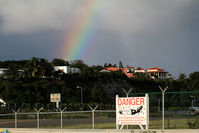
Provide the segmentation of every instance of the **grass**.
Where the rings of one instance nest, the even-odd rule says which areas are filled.
[[[78,125],[64,126],[65,129],[91,129],[92,127],[92,125],[90,124],[80,124]],[[95,129],[112,129],[116,127],[115,123],[104,123],[100,124],[95,124]]]
[[[188,124],[187,125],[187,120],[189,119],[173,119],[171,120],[165,120],[165,129],[188,129],[190,128]],[[63,126],[64,129],[92,129],[92,125],[90,124],[75,124],[77,125],[73,125]],[[100,124],[95,124],[95,129],[114,129],[116,128],[116,124],[114,123],[102,123]],[[162,127],[162,120],[151,120],[150,122],[149,129],[161,129]],[[129,125],[129,129],[139,129],[139,126],[135,126]],[[60,128],[60,126],[53,127],[49,127],[49,126],[47,127],[42,127],[45,128]],[[194,121],[193,117],[192,119],[189,120]],[[127,126],[123,127],[126,128],[126,127]]]

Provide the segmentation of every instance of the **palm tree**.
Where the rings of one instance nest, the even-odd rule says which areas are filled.
[[[32,59],[28,61],[25,71],[26,76],[29,78],[40,78],[47,77],[52,75],[53,68],[52,66],[46,59],[33,57]]]

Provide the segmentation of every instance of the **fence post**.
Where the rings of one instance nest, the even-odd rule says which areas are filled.
[[[42,107],[38,110],[35,108],[34,108],[37,113],[37,128],[41,127],[40,126],[40,123],[39,114],[41,110],[42,109],[44,108]]]
[[[14,111],[15,117],[15,128],[17,128],[17,113],[21,110],[19,109],[16,111],[12,109],[13,113]]]
[[[131,92],[132,88],[127,92],[124,88],[121,89],[125,92],[127,99],[129,94]],[[127,128],[128,130],[128,126],[127,124]]]
[[[63,113],[66,108],[66,106],[62,111],[58,106],[58,108],[60,112],[61,124],[61,130],[63,127]]]
[[[147,111],[146,110],[147,114],[145,115],[147,115],[146,119],[147,118],[146,130],[150,129],[149,128],[149,96],[147,92],[145,95],[147,103],[146,107]]]
[[[116,128],[118,131],[119,127],[117,114],[118,112],[118,105],[117,107],[118,103],[118,100],[117,100],[119,97],[119,95],[116,95]]]
[[[168,88],[168,86],[163,90],[160,86],[159,87],[162,92],[162,128],[164,131],[165,127],[165,122],[164,113],[165,115],[164,110],[164,100],[165,92]]]
[[[94,130],[94,122],[95,124],[94,119],[95,119],[94,115],[94,111],[97,109],[98,105],[93,109],[92,107],[88,105],[89,107],[92,111],[92,127]]]

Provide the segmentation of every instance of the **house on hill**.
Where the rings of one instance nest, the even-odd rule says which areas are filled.
[[[136,73],[145,73],[147,71],[143,68],[139,67],[133,71]]]
[[[114,67],[106,67],[104,71],[103,69],[101,72],[105,72],[118,71],[122,71],[126,76],[130,78],[135,76],[133,74],[134,70],[134,67],[130,66],[122,68]]]
[[[150,78],[155,79],[163,79],[163,80],[168,78],[167,75],[168,72],[167,72],[163,69],[156,67],[151,68],[146,70],[143,68],[139,67],[136,69],[133,68],[135,67],[129,66],[127,67],[122,68],[114,67],[107,67],[103,70],[100,72],[104,71],[103,72],[120,71],[121,70],[127,77],[131,78],[135,78],[135,75],[133,74],[138,73],[147,73],[145,74],[149,75]]]
[[[119,71],[120,69],[121,68],[113,67],[106,67],[105,70],[110,71]]]
[[[162,79],[163,79],[163,80],[167,78],[167,73],[169,72],[167,72],[163,69],[156,67],[152,67],[154,68],[151,68],[147,70],[146,71],[147,74],[153,79],[158,79],[156,78]]]
[[[60,71],[66,74],[76,73],[80,73],[80,69],[79,68],[75,68],[68,66],[56,66],[54,67],[55,71]]]
[[[134,76],[134,67],[130,66],[122,68],[120,68],[125,75],[130,78],[133,78]]]
[[[10,75],[10,69],[6,68],[0,68],[0,77],[4,77],[5,78],[9,73]],[[24,72],[24,70],[17,70],[19,75],[22,75]]]
[[[0,77],[4,77],[5,76],[9,73],[9,69],[5,68],[0,68]]]

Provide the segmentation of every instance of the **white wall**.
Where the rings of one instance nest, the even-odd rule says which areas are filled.
[[[135,73],[145,73],[145,70],[134,70]]]
[[[0,77],[1,77],[6,75],[8,71],[8,69],[2,68],[0,68]]]
[[[67,74],[72,73],[80,73],[80,69],[76,68],[72,68],[69,66],[56,66],[54,67],[55,71],[56,71],[60,70]]]

